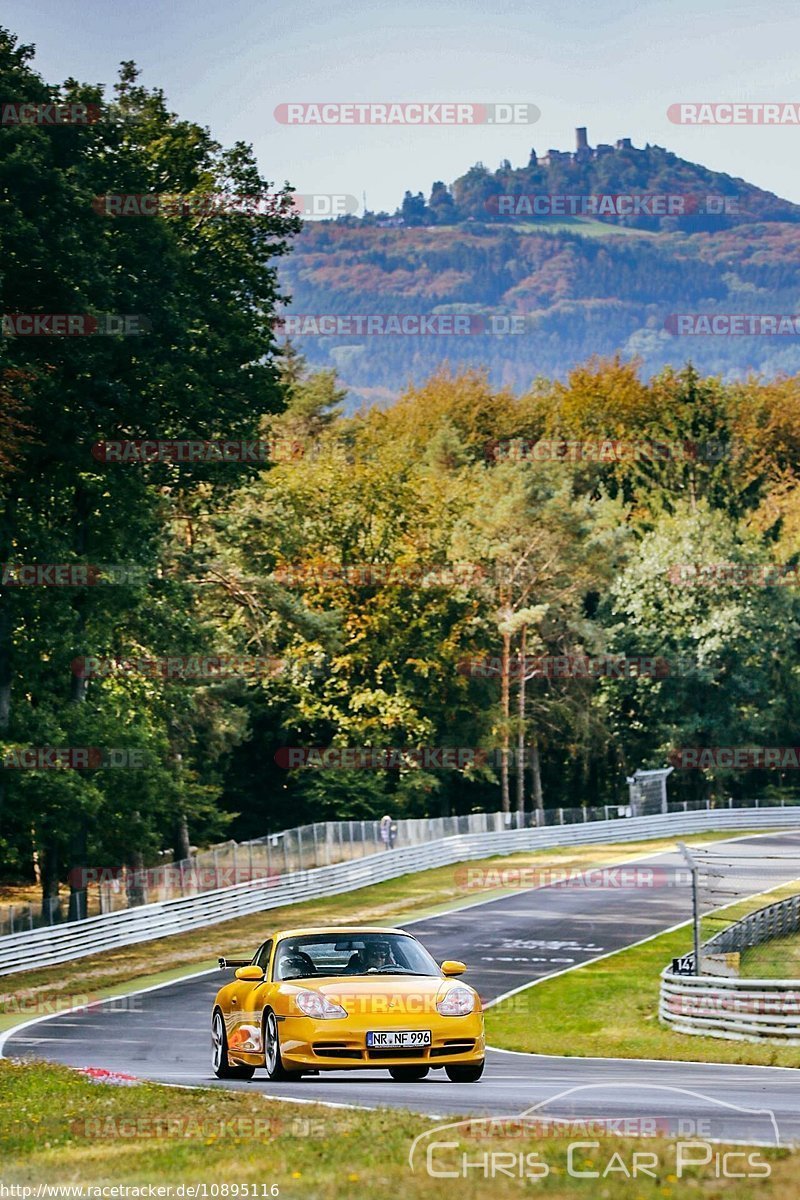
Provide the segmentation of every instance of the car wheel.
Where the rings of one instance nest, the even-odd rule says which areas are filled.
[[[245,1064],[229,1064],[227,1036],[224,1019],[220,1010],[216,1010],[212,1019],[212,1068],[216,1077],[222,1079],[239,1079],[248,1080],[252,1078],[255,1068]]]
[[[300,1072],[289,1071],[283,1066],[280,1048],[277,1017],[270,1009],[265,1015],[263,1029],[263,1037],[265,1056],[265,1067],[268,1078],[274,1081],[284,1081],[298,1079],[302,1076]]]
[[[484,1059],[478,1063],[461,1065],[455,1064],[446,1066],[445,1070],[448,1077],[452,1082],[459,1083],[468,1083],[477,1082],[481,1077],[484,1071]]]
[[[429,1067],[425,1066],[400,1066],[389,1068],[389,1072],[393,1080],[400,1082],[411,1082],[420,1080],[427,1076],[429,1072]]]

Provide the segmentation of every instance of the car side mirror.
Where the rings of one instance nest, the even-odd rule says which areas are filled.
[[[459,975],[463,973],[467,970],[467,966],[462,962],[455,960],[445,960],[441,965],[441,969],[444,975],[449,977]]]
[[[264,976],[264,971],[260,966],[252,965],[240,967],[235,971],[235,977],[239,980],[247,982],[258,982],[263,980]]]

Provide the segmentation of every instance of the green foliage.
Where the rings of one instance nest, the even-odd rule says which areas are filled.
[[[248,147],[221,148],[205,130],[168,112],[162,92],[141,87],[133,63],[123,64],[114,99],[71,80],[58,89],[44,84],[29,65],[33,51],[0,32],[0,92],[21,101],[80,101],[96,105],[100,119],[87,126],[4,125],[0,131],[0,312],[138,314],[147,323],[141,336],[3,337],[0,352],[0,385],[5,400],[0,501],[0,564],[98,564],[101,581],[94,587],[22,587],[4,577],[0,593],[0,737],[6,747],[65,746],[138,749],[147,761],[143,769],[4,771],[1,831],[8,870],[29,871],[36,853],[47,893],[71,867],[132,861],[158,854],[186,821],[197,840],[220,834],[227,823],[215,802],[221,788],[215,762],[243,727],[228,698],[165,681],[117,674],[94,682],[82,678],[72,665],[83,656],[142,658],[218,649],[218,631],[203,622],[192,577],[192,523],[201,504],[207,514],[230,492],[232,470],[248,472],[247,466],[107,463],[91,449],[104,439],[240,439],[257,437],[261,418],[283,406],[274,366],[271,320],[278,288],[274,264],[300,223],[285,214],[289,194],[263,213],[229,212],[197,217],[178,211],[145,217],[112,217],[95,198],[108,193],[269,195]]]
[[[498,805],[501,775],[496,756],[487,765],[431,774],[412,763],[384,772],[274,768],[279,747],[460,745],[490,748],[538,743],[545,804],[615,803],[624,798],[624,777],[638,766],[666,764],[673,748],[701,745],[790,744],[798,678],[796,590],[785,587],[676,587],[669,572],[678,565],[775,562],[775,530],[759,533],[755,518],[791,485],[770,446],[786,444],[785,418],[777,444],[767,412],[786,412],[791,389],[747,392],[686,372],[667,372],[647,385],[619,363],[595,363],[576,370],[565,385],[547,385],[520,400],[492,390],[481,376],[439,374],[389,408],[334,421],[313,442],[313,452],[276,467],[242,491],[215,548],[261,598],[239,632],[281,646],[313,669],[273,680],[273,724],[261,709],[257,733],[271,785],[254,799],[260,815],[247,817],[247,830],[296,816],[410,814]],[[667,676],[576,678],[533,671],[527,681],[524,722],[517,713],[520,673],[511,669],[506,699],[498,672],[464,670],[466,664],[519,654],[524,630],[527,656],[663,657]],[[524,448],[534,436],[553,437],[559,428],[567,438],[587,439],[604,430],[629,445],[649,438],[670,446],[670,457],[542,463],[529,454],[492,456],[499,440]],[[673,795],[746,794],[778,782],[772,775],[686,772],[672,779]],[[232,753],[228,803],[240,810],[256,749],[252,742]],[[756,397],[762,405],[762,442],[741,442]],[[277,627],[271,615],[280,599],[290,617]],[[462,564],[461,574],[443,575],[445,565]],[[716,449],[709,459],[696,449],[707,443]]]

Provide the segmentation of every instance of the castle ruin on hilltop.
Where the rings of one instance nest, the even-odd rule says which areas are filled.
[[[533,148],[531,152],[531,164],[534,160],[537,165],[546,167],[558,162],[582,162],[602,157],[620,150],[633,149],[631,138],[619,138],[614,145],[601,143],[594,147],[589,147],[586,127],[577,127],[576,132],[576,149],[572,152],[549,149],[544,157],[537,157]]]

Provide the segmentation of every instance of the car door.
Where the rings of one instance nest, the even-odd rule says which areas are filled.
[[[261,1019],[264,1002],[263,981],[244,981],[238,980],[233,988],[230,999],[230,1019],[228,1037],[230,1051],[234,1051],[256,1046],[259,1051],[261,1047]],[[260,967],[266,974],[272,954],[273,941],[270,939],[258,949],[252,960],[252,964]]]

